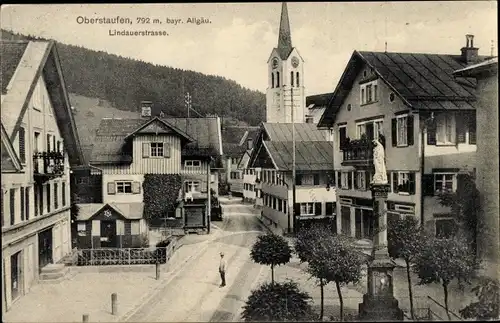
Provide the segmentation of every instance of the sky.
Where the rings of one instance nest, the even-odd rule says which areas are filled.
[[[20,33],[54,39],[62,43],[81,46],[157,64],[219,76],[234,80],[244,87],[265,92],[267,87],[267,61],[272,50],[277,44],[281,7],[279,2],[261,3],[187,3],[165,4],[106,4],[2,5],[0,15],[1,28]],[[493,39],[494,55],[497,55],[497,1],[411,1],[405,2],[287,2],[290,21],[292,42],[304,60],[304,83],[307,95],[333,92],[353,51],[385,51],[385,41],[389,52],[417,52],[449,54],[460,54],[460,48],[464,46],[466,33],[475,35],[474,44],[482,55],[490,55]],[[109,36],[110,30],[136,30],[165,31],[169,36]],[[80,18],[112,18],[118,16],[131,19],[133,24],[91,24],[77,23]],[[168,24],[167,19],[205,18],[211,22],[204,24]],[[138,24],[140,18],[159,19],[163,24]]]

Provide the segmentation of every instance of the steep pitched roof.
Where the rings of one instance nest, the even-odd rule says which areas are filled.
[[[310,106],[312,104],[315,106],[327,106],[330,100],[333,95],[333,91],[329,93],[319,94],[315,95],[311,95],[306,97],[306,106]]]
[[[164,119],[160,119],[157,117],[155,117],[146,122],[133,132],[131,134],[127,135],[125,139],[127,139],[136,135],[142,130],[148,126],[155,122],[158,122],[163,126],[172,130],[178,135],[185,141],[188,142],[192,142],[193,138],[186,133],[184,131],[177,128]]]
[[[65,144],[65,148],[68,153],[71,166],[84,164],[84,158],[70,106],[56,46],[53,41],[15,41],[1,40],[2,54],[1,64],[2,90],[2,122],[11,141],[15,139],[20,127],[35,87],[42,74],[47,86],[47,90],[53,106],[58,127]]]
[[[247,149],[246,143],[245,143],[247,139],[251,138],[255,140],[254,136],[258,131],[260,127],[249,126],[245,127],[241,126],[232,126],[228,127],[224,127],[222,130],[222,134],[223,146],[224,154],[229,157],[240,157]]]
[[[132,161],[131,148],[130,141],[125,140],[128,136],[151,121],[143,119],[103,119],[100,123],[91,156],[91,163],[95,164],[106,163],[128,163]],[[218,118],[208,117],[210,118],[161,118],[160,120],[174,127],[189,136],[193,141],[183,146],[182,153],[185,156],[210,156],[214,157],[222,155],[222,149],[220,141]]]
[[[1,127],[1,169],[2,173],[20,172],[22,169],[21,161],[17,155],[15,150],[11,142],[8,137],[7,133],[2,122]]]
[[[286,2],[282,2],[282,7],[280,21],[279,33],[277,50],[282,60],[286,60],[292,51],[293,50],[290,25],[288,13],[287,6]]]
[[[408,106],[415,109],[431,110],[460,109],[470,110],[475,108],[472,102],[475,100],[474,94],[475,80],[469,79],[457,79],[453,77],[453,72],[468,65],[463,62],[460,55],[427,54],[419,53],[398,53],[354,51],[344,71],[325,112],[317,127],[325,128],[332,124],[339,109],[352,87],[354,81],[365,64],[371,67],[377,76],[391,88],[403,101]],[[486,59],[482,55],[479,59]]]
[[[316,125],[312,124],[304,123],[262,123],[263,136],[263,140],[276,141],[288,141],[292,140],[292,126],[296,127],[295,128],[295,141],[325,141],[324,133],[320,130],[317,129]]]
[[[111,203],[92,203],[78,204],[79,210],[77,220],[80,221],[86,221],[90,219],[107,206],[113,209],[120,214],[126,219],[134,220],[141,219],[143,215],[143,211],[144,203],[117,203],[113,202]]]
[[[295,143],[296,167],[296,171],[320,171],[331,170],[333,166],[333,142],[329,141],[313,141],[309,142],[303,141],[299,141]],[[271,158],[277,169],[287,171],[292,171],[293,151],[293,142],[289,141],[282,142],[272,141],[263,142],[263,146]]]

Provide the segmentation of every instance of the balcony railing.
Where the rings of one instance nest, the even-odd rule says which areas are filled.
[[[35,177],[43,181],[48,180],[52,178],[62,176],[64,173],[64,155],[60,152],[35,152],[33,156],[34,172]]]
[[[342,165],[347,166],[370,166],[373,162],[373,144],[369,140],[363,139],[358,140],[346,140],[341,147],[343,154],[343,158]]]

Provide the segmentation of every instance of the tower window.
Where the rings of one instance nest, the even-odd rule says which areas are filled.
[[[276,82],[276,87],[280,87],[280,73],[278,72],[276,72],[277,79]]]
[[[294,84],[294,72],[292,72],[294,71],[290,72],[291,80],[291,85],[293,88]]]
[[[274,73],[271,73],[271,88],[274,88],[275,84],[274,75]]]
[[[296,72],[296,84],[298,88],[300,86],[299,77],[299,72]]]

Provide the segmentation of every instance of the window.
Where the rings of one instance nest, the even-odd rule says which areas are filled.
[[[378,88],[377,81],[373,81],[368,83],[361,85],[361,104],[367,104],[372,103],[377,101],[378,97],[378,92],[377,94]]]
[[[201,161],[199,160],[186,160],[184,165],[185,165],[186,168],[201,168]]]
[[[16,190],[15,188],[11,188],[10,191],[10,225],[14,225],[15,223],[15,200]]]
[[[457,230],[457,224],[453,218],[450,214],[434,214],[435,224],[435,234],[436,238],[441,239],[446,239],[450,238],[454,236]]]
[[[119,194],[125,194],[132,193],[132,182],[130,181],[118,181],[120,182],[116,182],[116,192]]]
[[[296,72],[296,86],[299,87],[300,85],[300,83],[299,72]]]
[[[455,122],[453,114],[449,113],[444,113],[437,116],[436,121],[436,141],[438,145],[441,144],[447,145],[455,143]]]
[[[186,181],[185,184],[185,192],[200,192],[200,182],[198,181]]]
[[[271,88],[274,88],[275,84],[274,73],[271,73]]]
[[[280,87],[280,73],[278,72],[276,72],[276,87]]]
[[[150,145],[150,156],[153,157],[163,157],[164,155],[164,143],[160,142],[152,142]]]
[[[356,171],[355,174],[355,189],[365,190],[367,189],[366,182],[366,172],[364,171]]]
[[[347,127],[344,125],[340,126],[339,127],[339,149],[342,150],[343,150],[343,147],[346,142],[347,138]]]
[[[315,215],[314,208],[314,203],[300,203],[300,215]]]
[[[352,173],[350,172],[341,172],[341,188],[344,189],[351,189],[352,187]]]
[[[411,195],[415,194],[415,173],[411,172],[394,172],[392,178],[392,188],[394,193],[410,194]]]
[[[272,208],[275,209],[276,209],[276,205],[277,201],[276,197],[272,197]]]
[[[445,192],[452,192],[456,190],[456,182],[457,182],[455,173],[434,173],[434,190],[436,193]]]
[[[292,88],[294,85],[294,73],[292,70],[290,73],[291,83]]]
[[[231,159],[231,163],[235,165],[239,164],[238,163],[238,158],[234,157],[232,158]]]
[[[316,176],[318,175],[314,174],[298,174],[296,178],[296,185],[319,185],[317,184],[316,184],[316,180],[320,181],[319,180],[319,178],[317,179]]]
[[[84,222],[78,222],[77,226],[78,236],[86,236],[86,223]]]
[[[281,199],[278,199],[278,210],[279,212],[283,212],[283,204]]]
[[[396,118],[397,122],[397,146],[405,146],[408,144],[407,139],[408,135],[407,130],[407,116],[401,116]]]
[[[369,120],[371,121],[358,122],[356,126],[357,126],[357,138],[360,139],[364,135],[365,135],[367,139],[371,140],[376,139],[378,140],[381,135],[383,135],[383,120]]]
[[[25,137],[25,130],[22,126],[19,130],[19,155],[21,163],[26,163],[26,156]]]
[[[326,202],[325,205],[325,213],[327,216],[330,215],[335,215],[336,213],[336,202]]]
[[[51,151],[51,136],[52,135],[48,134],[46,136],[46,149],[47,153],[49,151]]]
[[[314,118],[310,116],[306,116],[305,122],[310,124],[314,123]]]

